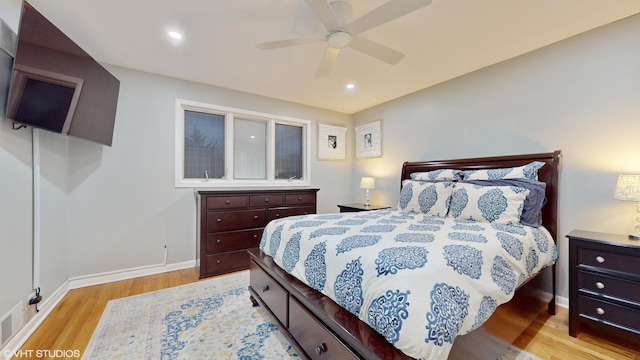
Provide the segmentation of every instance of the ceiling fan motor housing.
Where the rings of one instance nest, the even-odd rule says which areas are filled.
[[[327,39],[329,47],[336,49],[341,49],[347,46],[348,46],[351,41],[351,35],[348,33],[343,31],[339,31],[330,34]]]

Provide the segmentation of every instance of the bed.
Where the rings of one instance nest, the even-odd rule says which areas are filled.
[[[250,250],[250,290],[254,305],[262,305],[278,324],[303,358],[352,359],[471,358],[496,358],[540,312],[543,304],[549,314],[555,314],[555,262],[557,258],[557,198],[560,151],[549,153],[439,161],[405,162],[402,167],[399,209],[371,211],[364,213],[322,214],[276,220],[265,227],[260,248]],[[499,203],[500,213],[475,208],[466,204],[488,202],[492,204]]]

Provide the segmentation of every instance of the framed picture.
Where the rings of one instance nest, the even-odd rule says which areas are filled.
[[[346,136],[347,128],[343,126],[339,126],[323,124],[318,124],[318,160],[346,160]]]
[[[356,139],[355,143],[356,149],[356,159],[363,159],[381,157],[382,155],[382,145],[381,124],[381,120],[378,120],[356,127],[355,132]]]

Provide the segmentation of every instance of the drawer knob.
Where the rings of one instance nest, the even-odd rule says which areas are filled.
[[[605,258],[601,256],[597,256],[596,259],[597,262],[599,263],[603,263],[605,260]]]
[[[269,287],[270,286],[266,285],[262,287],[262,292],[267,292],[269,289]]]
[[[221,243],[221,239],[218,239],[217,238],[216,243],[220,244],[218,243]]]
[[[222,221],[221,217],[220,219],[219,217],[217,220],[218,223],[221,223]]]
[[[596,282],[596,287],[599,289],[603,289],[605,287],[604,283],[600,282]]]
[[[269,202],[269,198],[267,198],[264,200],[267,204]]]
[[[232,202],[230,200],[226,200],[225,203],[226,204],[228,205]]]
[[[599,307],[597,308],[596,309],[596,313],[599,315],[603,315],[605,313],[604,309],[603,309]]]
[[[221,260],[216,260],[216,264],[220,264],[221,262]]]
[[[315,353],[319,356],[325,353],[327,349],[326,350],[326,345],[323,343],[315,347]]]
[[[257,239],[258,235],[256,234],[254,234],[253,237],[255,239]]]
[[[276,212],[275,217],[280,217],[280,215],[281,214],[277,213]]]
[[[255,214],[253,218],[255,219],[258,219],[258,216],[256,215]]]
[[[298,197],[298,201],[302,201],[302,197]]]

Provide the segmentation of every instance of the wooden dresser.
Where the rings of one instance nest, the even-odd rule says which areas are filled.
[[[318,189],[298,189],[294,190],[258,190],[218,191],[197,191],[200,213],[198,217],[197,263],[196,267],[201,278],[249,268],[249,258],[246,249],[258,247],[264,226],[273,219],[295,215],[310,214],[316,213],[316,197]]]
[[[568,234],[569,242],[569,334],[575,337],[583,324],[591,326],[609,333],[613,332],[636,339],[640,339],[640,242],[629,239],[627,235],[619,235],[575,230]]]

